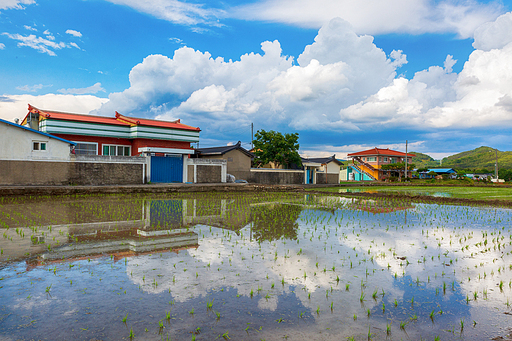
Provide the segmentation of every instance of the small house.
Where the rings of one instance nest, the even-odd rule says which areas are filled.
[[[454,180],[457,176],[457,171],[451,168],[432,168],[419,173],[419,178],[422,179],[427,179],[431,178],[442,179],[444,175],[450,178]]]
[[[340,180],[340,167],[343,163],[334,156],[319,158],[301,158],[303,167],[304,167],[306,172],[305,181],[306,184],[339,184]]]
[[[205,159],[225,159],[227,162],[227,173],[232,175],[237,179],[242,179],[247,180],[250,178],[251,162],[254,157],[253,154],[241,146],[241,142],[239,141],[235,145],[203,148],[197,148],[195,157]]]
[[[26,127],[1,119],[0,120],[0,184],[7,185],[49,183],[60,183],[65,174],[60,174],[58,164],[69,162],[71,157],[71,153],[76,143],[56,136]],[[66,169],[61,172],[66,174]]]

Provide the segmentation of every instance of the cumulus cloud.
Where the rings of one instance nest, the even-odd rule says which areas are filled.
[[[512,11],[499,17],[494,22],[488,22],[482,25],[475,30],[473,47],[480,50],[489,51],[492,49],[500,49],[504,47],[512,41],[512,35],[509,33],[512,32]]]
[[[372,34],[383,34],[396,32],[417,34],[426,33],[453,32],[464,38],[471,37],[475,29],[481,24],[494,19],[503,12],[503,7],[498,1],[492,1],[485,4],[474,0],[457,1],[453,0],[436,1],[424,0],[362,0],[355,3],[350,0],[266,0],[236,7],[230,14],[241,19],[271,21],[311,28],[319,28],[334,17],[340,17],[351,23],[357,33]]]
[[[87,94],[94,94],[101,91],[105,92],[105,89],[101,87],[101,83],[98,82],[91,86],[84,88],[76,88],[62,89],[56,90],[60,93],[65,94],[80,94],[78,95]]]
[[[0,44],[0,50],[3,50],[5,48],[5,44],[1,43]]]
[[[355,134],[367,131],[377,132],[392,129],[405,129],[416,132],[417,141],[429,140],[427,134],[436,131],[448,132],[452,136],[462,129],[485,129],[489,127],[504,129],[512,125],[512,44],[505,42],[509,35],[506,29],[493,30],[493,27],[502,27],[505,16],[484,27],[475,39],[475,45],[480,47],[486,33],[494,32],[494,46],[475,50],[464,64],[463,70],[457,75],[452,68],[458,61],[448,54],[442,66],[432,66],[415,74],[411,80],[397,75],[397,69],[408,61],[406,55],[401,50],[394,50],[388,56],[373,43],[373,36],[356,34],[349,23],[341,19],[334,19],[320,29],[313,43],[307,46],[297,59],[283,55],[279,41],[262,43],[262,53],[245,54],[237,61],[212,58],[210,54],[185,47],[178,48],[172,57],[160,55],[150,55],[132,69],[129,76],[130,87],[122,92],[110,94],[109,101],[95,112],[108,115],[116,110],[128,114],[164,119],[181,118],[183,122],[218,132],[227,132],[235,126],[246,126],[256,121],[259,129],[306,132],[317,131],[332,139],[338,133]],[[323,140],[322,147],[331,144],[327,153],[344,152],[332,143]],[[226,140],[234,140],[226,133]]]
[[[7,9],[22,9],[26,8],[22,5],[27,5],[34,4],[36,0],[0,0],[0,10]]]
[[[87,113],[98,108],[107,101],[107,99],[89,95],[79,95],[49,94],[38,96],[25,94],[23,95],[6,95],[0,96],[0,118],[11,121],[15,118],[22,118],[28,113],[28,105],[29,103],[41,109],[48,109],[66,112],[83,113]],[[109,115],[110,116],[114,115],[112,111]]]
[[[384,52],[373,44],[373,37],[356,35],[349,24],[341,19],[334,19],[320,30],[313,44],[307,46],[293,66],[293,58],[282,55],[281,47],[278,41],[261,43],[263,54],[252,53],[241,56],[239,61],[225,61],[221,58],[212,59],[210,54],[183,47],[177,50],[172,58],[159,55],[148,56],[142,63],[134,67],[130,74],[130,88],[120,93],[110,94],[110,101],[101,110],[140,113],[167,119],[179,117],[186,121],[199,125],[206,124],[213,129],[238,124],[247,124],[256,120],[270,127],[281,124],[298,129],[333,129],[324,125],[335,121],[338,128],[358,129],[349,122],[339,122],[338,109],[357,103],[390,83],[396,75],[395,69],[407,60],[400,52],[393,53],[395,58],[388,58]]]
[[[115,4],[127,6],[139,11],[153,16],[157,18],[178,24],[193,26],[200,24],[204,24],[212,26],[222,26],[218,21],[218,18],[224,16],[224,10],[208,8],[204,5],[195,3],[191,3],[175,0],[157,0],[149,1],[127,0],[106,0]]]
[[[69,29],[64,33],[72,35],[76,37],[82,37],[82,34],[78,31]]]

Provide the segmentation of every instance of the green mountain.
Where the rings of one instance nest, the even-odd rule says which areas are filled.
[[[412,152],[410,153],[415,155],[412,159],[412,163],[415,164],[416,169],[417,168],[439,168],[439,160],[435,160],[431,157],[429,155],[417,152]]]
[[[494,172],[496,157],[496,151],[492,148],[483,146],[473,150],[462,152],[442,159],[442,168],[449,168],[471,170],[479,170],[486,169],[492,172]],[[512,152],[508,151],[505,152],[499,151],[497,153],[499,169],[512,169]]]

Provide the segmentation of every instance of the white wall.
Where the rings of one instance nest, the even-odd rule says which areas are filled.
[[[17,127],[0,122],[0,159],[7,160],[61,160],[66,161],[70,159],[70,146],[68,143]],[[33,141],[46,142],[46,151],[32,151]]]
[[[338,174],[340,171],[340,166],[334,162],[331,162],[327,164],[327,172],[325,173],[334,174]]]

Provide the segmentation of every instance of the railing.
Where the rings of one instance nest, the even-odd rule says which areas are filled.
[[[378,171],[378,170],[374,168],[371,164],[365,162],[361,159],[358,157],[353,157],[353,161],[354,160],[370,169],[370,170],[374,171]]]
[[[353,167],[361,173],[364,174],[366,174],[370,179],[377,180],[373,175],[367,172],[354,163],[353,166]]]

